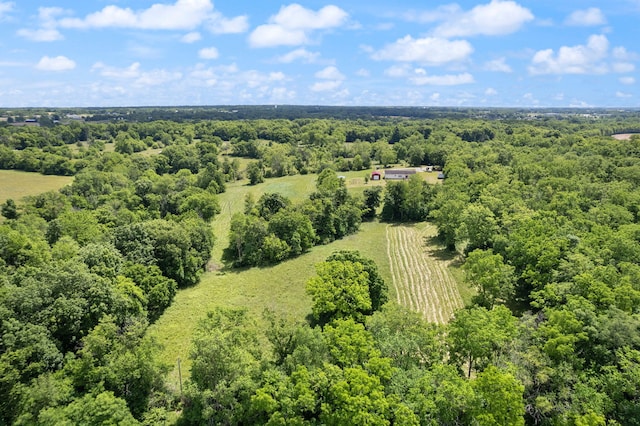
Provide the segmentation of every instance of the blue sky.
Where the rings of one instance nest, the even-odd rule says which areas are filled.
[[[448,2],[363,0],[279,2],[267,0],[218,1],[206,0],[0,0],[0,107],[53,106],[118,106],[264,104],[564,107],[640,107],[640,0],[579,1],[575,0],[493,0]]]

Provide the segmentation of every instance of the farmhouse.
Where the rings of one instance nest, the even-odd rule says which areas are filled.
[[[408,179],[412,175],[416,173],[416,169],[390,169],[385,171],[385,177],[384,175],[385,180],[401,180]]]
[[[384,177],[383,176],[381,172],[376,170],[371,173],[371,180],[380,180]]]

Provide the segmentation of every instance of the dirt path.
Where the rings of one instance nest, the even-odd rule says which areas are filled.
[[[463,307],[463,302],[458,290],[457,283],[447,269],[451,261],[438,255],[442,250],[438,247],[428,246],[426,240],[435,235],[435,227],[427,226],[422,229],[413,226],[403,225],[389,225],[386,227],[387,255],[389,260],[393,283],[398,303],[416,311],[421,312],[428,321],[442,323],[448,322],[456,308]]]

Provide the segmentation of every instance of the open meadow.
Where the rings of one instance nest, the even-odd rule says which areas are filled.
[[[446,322],[455,308],[462,306],[459,285],[459,271],[454,260],[444,255],[444,250],[432,240],[436,229],[429,224],[406,225],[390,225],[376,221],[363,223],[359,232],[329,244],[314,247],[307,253],[274,266],[234,269],[225,268],[221,256],[228,243],[228,233],[232,215],[243,210],[245,196],[251,193],[256,201],[263,193],[278,192],[296,202],[303,201],[315,188],[316,175],[300,175],[269,179],[257,186],[248,186],[245,180],[229,184],[226,192],[219,195],[221,212],[212,223],[216,240],[208,270],[196,286],[179,291],[172,304],[149,330],[148,335],[163,345],[162,361],[173,366],[167,381],[177,389],[178,381],[177,359],[181,358],[182,376],[187,377],[190,366],[189,354],[192,336],[199,320],[214,307],[245,307],[260,322],[263,310],[269,309],[280,315],[303,320],[311,311],[311,300],[305,291],[305,284],[315,273],[314,264],[324,261],[335,250],[356,250],[375,261],[389,288],[390,303],[399,303],[419,312],[432,322]],[[365,171],[344,173],[349,191],[360,191],[368,185],[384,185],[384,181],[365,183]],[[468,293],[468,289],[461,288],[463,293]]]
[[[38,173],[8,170],[0,170],[0,203],[4,203],[8,199],[12,199],[18,203],[24,196],[36,195],[45,192],[59,189],[73,182],[73,177],[49,175],[43,175]]]

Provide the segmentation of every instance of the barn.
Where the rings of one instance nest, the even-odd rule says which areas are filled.
[[[371,173],[371,180],[380,180],[384,177],[383,176],[381,172],[376,170]]]
[[[385,174],[384,176],[385,180],[403,180],[407,179],[412,175],[416,173],[416,169],[391,169],[385,170]]]

